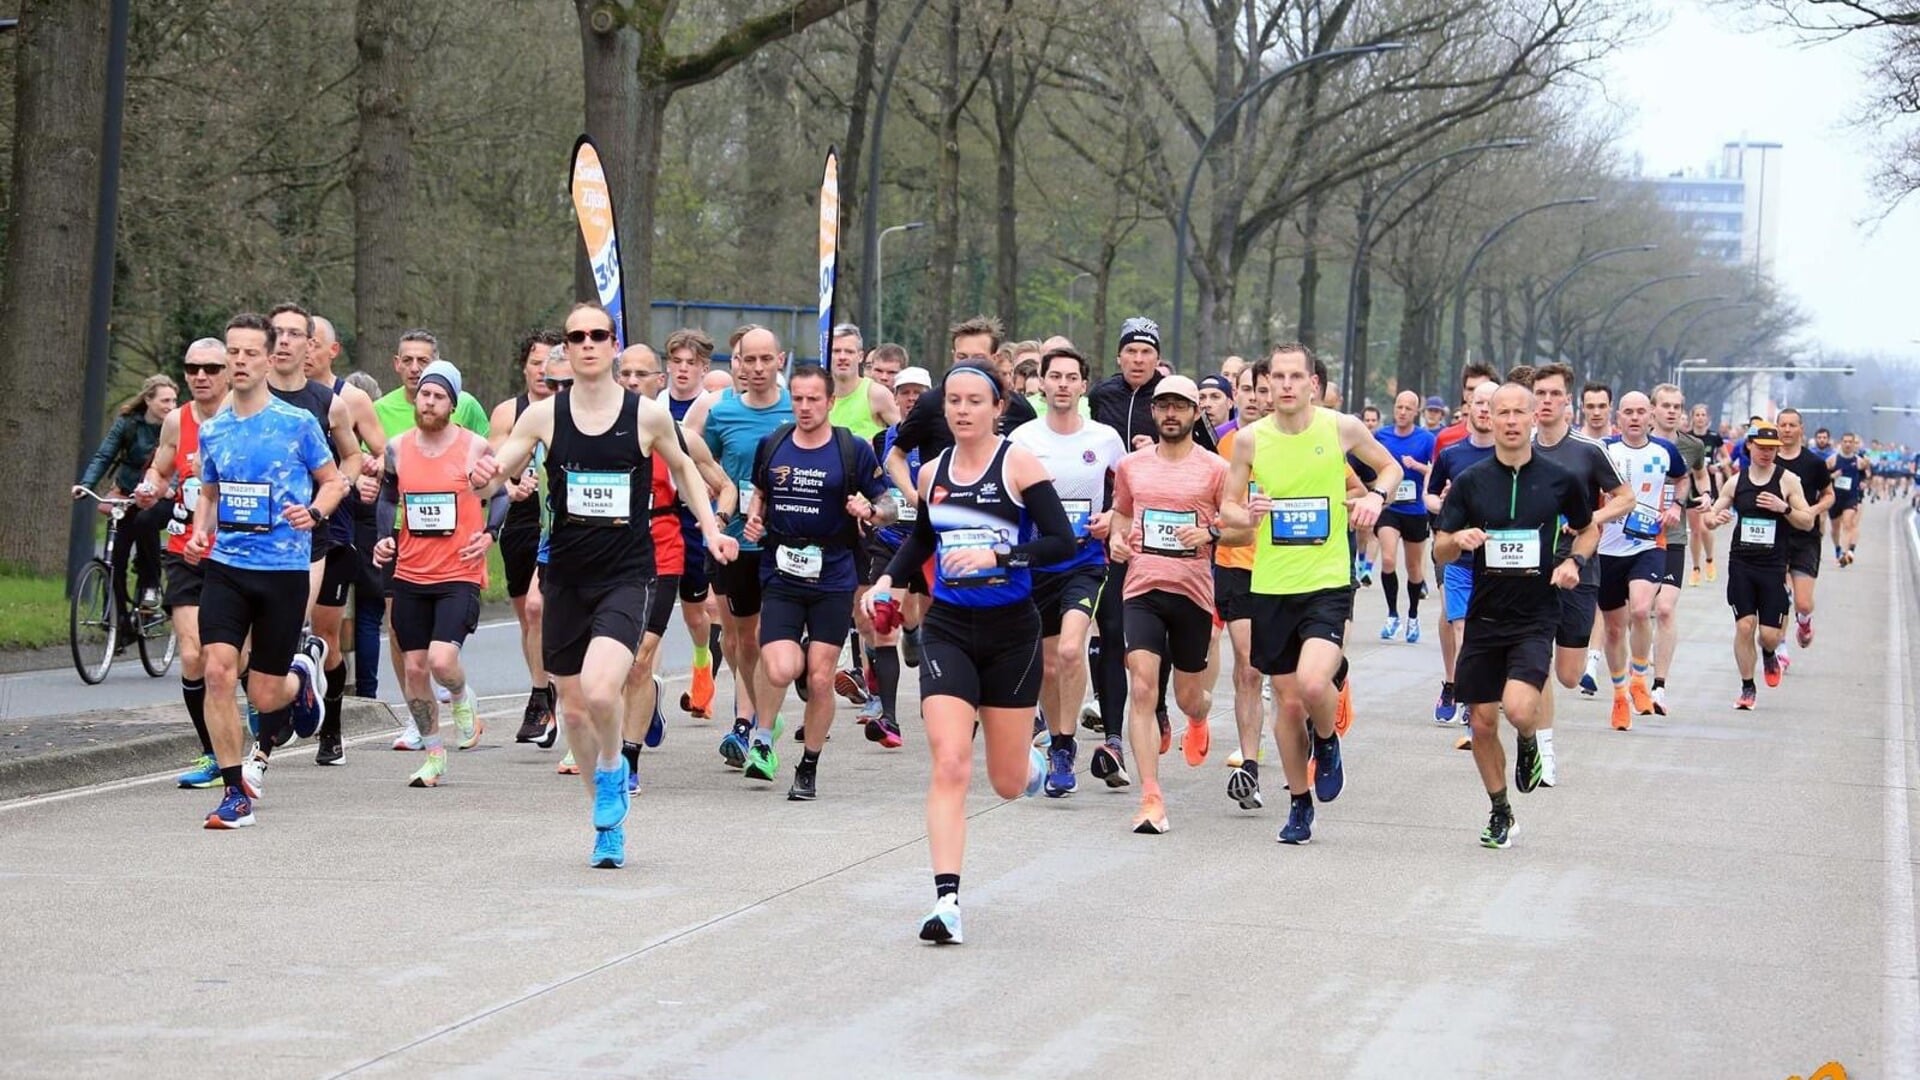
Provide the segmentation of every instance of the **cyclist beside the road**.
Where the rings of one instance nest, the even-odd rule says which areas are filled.
[[[152,458],[164,420],[176,407],[178,390],[172,378],[163,373],[146,377],[138,394],[121,406],[114,422],[73,489],[74,500],[84,498],[83,489],[92,489],[101,495],[134,495]],[[159,607],[160,557],[159,535],[172,510],[150,504],[122,520],[109,560],[114,593],[122,615],[122,635],[131,637],[131,615],[136,605],[128,595],[126,576],[129,553],[135,554],[139,607],[150,609]],[[113,483],[112,493],[99,487],[111,472]]]
[[[166,531],[164,607],[169,613],[179,652],[182,698],[201,745],[201,757],[175,780],[183,788],[211,788],[222,777],[205,717],[205,660],[198,627],[203,567],[186,559],[185,551],[200,488],[198,470],[200,429],[220,411],[228,391],[226,347],[218,338],[202,338],[187,347],[183,364],[190,401],[166,415],[145,479],[134,488],[136,501],[146,508],[161,504],[170,508]]]

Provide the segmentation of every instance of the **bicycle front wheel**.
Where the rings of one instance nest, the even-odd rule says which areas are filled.
[[[151,677],[158,678],[165,676],[173,663],[177,649],[177,637],[169,614],[163,610],[152,614],[143,613],[138,616],[141,620],[141,630],[138,645],[142,666]]]
[[[116,651],[118,630],[110,569],[105,562],[95,559],[85,566],[75,582],[70,603],[70,644],[75,668],[84,682],[90,685],[100,684],[108,674]]]

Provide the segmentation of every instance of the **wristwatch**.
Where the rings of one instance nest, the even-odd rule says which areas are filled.
[[[1216,524],[1208,526],[1208,532],[1211,540],[1217,543],[1221,537],[1221,528]]]
[[[310,505],[306,508],[316,527],[321,526],[326,524],[328,520],[328,515],[318,510],[316,506]]]
[[[1386,503],[1390,503],[1393,501],[1391,493],[1383,491],[1378,488],[1368,488],[1369,492],[1378,496]]]

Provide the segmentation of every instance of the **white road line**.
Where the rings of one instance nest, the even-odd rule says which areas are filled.
[[[1920,1075],[1920,963],[1917,959],[1910,812],[1911,775],[1907,758],[1914,743],[1909,724],[1907,620],[1912,610],[1909,588],[1901,587],[1903,576],[1895,566],[1895,587],[1888,589],[1888,653],[1883,762],[1883,849],[1884,865],[1883,938],[1885,957],[1883,1016],[1884,1028],[1883,1068],[1887,1077],[1908,1080]],[[1914,560],[1908,567],[1920,575],[1920,531],[1912,514],[1905,514],[1907,535]]]

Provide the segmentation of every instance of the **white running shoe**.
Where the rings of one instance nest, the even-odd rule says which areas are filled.
[[[1651,696],[1655,715],[1667,715],[1665,687],[1661,686],[1652,689]]]
[[[923,921],[919,935],[921,940],[937,944],[961,944],[963,939],[960,909],[955,896],[947,895],[939,898],[931,911]]]
[[[458,733],[457,749],[468,750],[476,746],[485,729],[484,721],[477,716],[477,701],[470,684],[464,690],[461,700],[453,703],[450,710]]]
[[[250,753],[242,766],[243,788],[250,799],[261,799],[264,793],[264,775],[269,763],[268,760]]]
[[[1557,782],[1557,773],[1556,762],[1553,744],[1548,740],[1542,740],[1537,743],[1539,749],[1541,768],[1540,786],[1553,787]]]
[[[392,749],[396,751],[418,751],[423,749],[423,742],[417,725],[410,712],[404,720],[402,730],[393,742]]]

